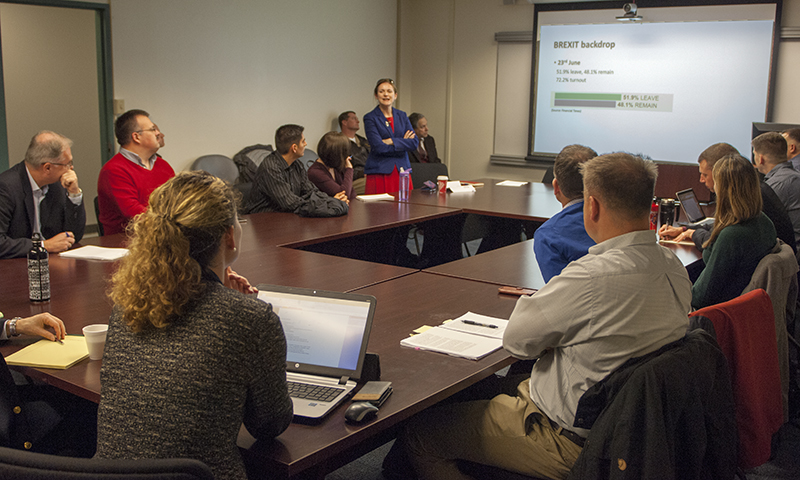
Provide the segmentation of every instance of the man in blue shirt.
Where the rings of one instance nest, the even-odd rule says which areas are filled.
[[[583,180],[578,166],[598,155],[593,149],[579,145],[571,145],[563,148],[556,158],[553,169],[554,177],[553,182],[554,194],[562,205],[562,210],[551,218],[536,230],[534,240],[534,252],[545,282],[549,282],[552,277],[558,275],[571,262],[585,255],[589,247],[595,244],[585,231],[583,219]]]

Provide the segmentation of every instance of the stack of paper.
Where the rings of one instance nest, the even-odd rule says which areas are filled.
[[[43,339],[22,349],[15,353],[5,357],[6,362],[10,365],[40,368],[65,369],[88,357],[88,351],[84,336],[67,335],[62,343]]]
[[[373,201],[388,200],[393,201],[394,197],[386,192],[382,194],[358,195],[356,198],[361,201],[368,202]]]
[[[496,184],[496,185],[501,186],[510,186],[517,187],[522,186],[527,184],[529,182],[524,182],[508,180],[506,180]]]
[[[122,248],[114,248],[94,246],[85,246],[75,249],[60,253],[59,255],[66,258],[87,259],[93,260],[112,261],[118,260],[128,254],[128,249]]]
[[[427,350],[470,359],[477,360],[502,347],[502,338],[508,323],[507,320],[475,314],[468,311],[465,315],[436,327],[430,328],[421,333],[402,340],[401,345],[422,350]]]

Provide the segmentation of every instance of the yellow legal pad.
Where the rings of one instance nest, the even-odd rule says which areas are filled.
[[[88,357],[88,351],[84,337],[77,335],[67,335],[62,344],[44,339],[28,346],[6,357],[6,362],[10,365],[42,368],[65,369]]]

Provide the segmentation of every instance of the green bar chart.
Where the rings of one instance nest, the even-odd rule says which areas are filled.
[[[551,107],[555,108],[560,107],[612,109],[635,111],[664,112],[671,112],[674,94],[646,93],[602,93],[580,92],[551,92]]]

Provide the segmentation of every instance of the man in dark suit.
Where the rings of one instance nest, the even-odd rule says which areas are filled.
[[[413,151],[409,151],[409,158],[411,163],[441,163],[441,159],[438,156],[434,138],[428,134],[427,120],[425,116],[419,113],[413,113],[408,117],[416,134],[420,141],[418,149]]]
[[[366,138],[356,133],[360,128],[360,122],[357,115],[352,111],[347,111],[340,114],[338,118],[341,132],[346,135],[351,142],[351,160],[354,170],[354,181],[364,177],[364,167],[370,150],[370,146]]]
[[[85,227],[85,212],[82,193],[78,183],[78,178],[73,169],[72,140],[51,131],[41,131],[33,137],[22,162],[0,174],[0,259],[22,257],[32,248],[31,238],[34,232],[40,233],[44,241],[43,246],[48,252],[55,253],[65,251],[82,238]]]

